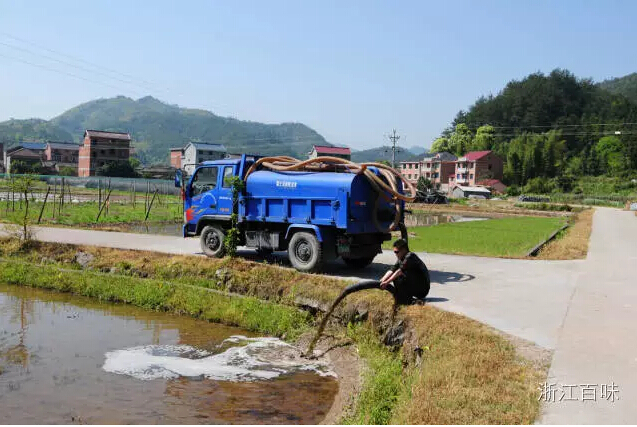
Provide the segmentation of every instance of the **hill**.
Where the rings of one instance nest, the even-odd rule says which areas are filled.
[[[150,96],[136,100],[126,97],[120,96],[115,98],[94,100],[77,106],[69,110],[47,122],[43,120],[14,120],[0,123],[0,139],[9,141],[57,139],[80,141],[85,129],[95,129],[126,132],[130,133],[138,156],[143,163],[167,163],[169,148],[183,145],[192,140],[225,144],[230,152],[248,152],[254,154],[285,154],[305,158],[313,144],[329,145],[322,136],[312,129],[300,123],[266,124],[221,117],[205,110],[182,108],[178,106],[166,104]]]
[[[614,94],[623,95],[634,103],[637,103],[637,73],[633,73],[623,77],[606,80],[600,83],[599,82],[599,87]]]
[[[44,141],[48,140],[57,141],[71,141],[73,138],[71,134],[65,130],[58,127],[42,119],[37,119],[15,120],[11,120],[0,123],[0,141],[8,145],[24,141]]]
[[[365,150],[353,151],[352,154],[352,161],[357,162],[367,162],[386,161],[391,162],[392,154],[391,147],[387,146],[383,146]],[[424,153],[417,155],[406,149],[400,148],[400,151],[397,151],[396,156],[396,162],[411,160],[423,157]]]
[[[459,111],[451,126],[432,144],[432,151],[452,151],[459,156],[470,150],[493,150],[506,160],[505,179],[508,183],[525,184],[531,179],[581,175],[626,174],[637,169],[637,129],[634,125],[637,121],[637,104],[622,94],[611,92],[587,79],[576,78],[570,71],[557,69],[548,74],[534,73],[521,80],[512,80],[497,95],[482,96],[466,111]]]

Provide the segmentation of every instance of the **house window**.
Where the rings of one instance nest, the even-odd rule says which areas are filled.
[[[490,163],[488,166],[489,171],[490,170],[492,169],[492,165]]]
[[[473,177],[473,174],[471,174],[469,175],[470,179],[473,179],[474,175]]]
[[[457,174],[457,178],[460,179],[461,178],[460,174]]]

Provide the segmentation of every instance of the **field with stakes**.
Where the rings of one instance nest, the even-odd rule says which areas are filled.
[[[89,186],[79,187],[73,185],[77,183],[73,178],[56,177],[48,182],[44,182],[34,177],[22,176],[0,178],[0,222],[22,224],[26,221],[31,225],[59,225],[81,227],[97,227],[117,225],[125,230],[125,224],[152,224],[181,222],[183,207],[181,198],[177,195],[166,193],[172,190],[165,182],[154,182],[154,180],[132,180],[114,185],[109,178],[96,179]]]

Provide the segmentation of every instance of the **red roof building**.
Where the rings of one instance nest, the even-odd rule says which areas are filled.
[[[489,179],[503,180],[503,160],[490,151],[480,151],[470,152],[456,161],[455,176],[454,183],[458,185],[471,186],[475,186],[477,182]]]
[[[351,149],[347,147],[323,146],[318,145],[314,145],[312,150],[310,153],[309,158],[315,158],[321,156],[329,156],[342,158],[347,160],[351,160]]]

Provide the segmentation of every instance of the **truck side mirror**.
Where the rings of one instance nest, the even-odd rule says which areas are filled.
[[[175,173],[175,177],[174,182],[175,187],[180,188],[182,187],[182,172],[179,168]]]

